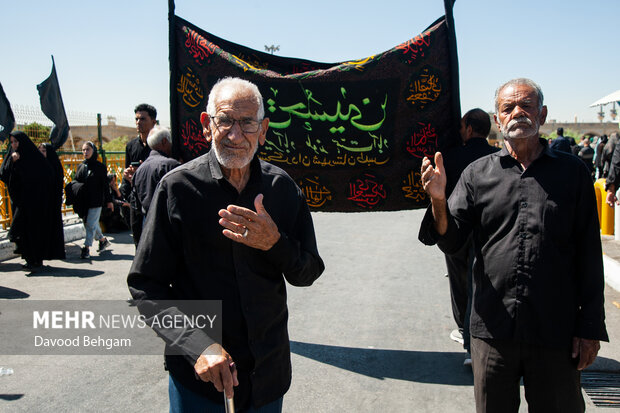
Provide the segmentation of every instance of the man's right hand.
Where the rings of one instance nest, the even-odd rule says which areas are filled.
[[[430,160],[425,156],[423,160],[421,170],[421,180],[424,190],[432,198],[430,200],[445,201],[446,197],[445,193],[447,178],[446,179],[445,169],[443,165],[443,158],[441,152],[436,152],[434,157],[435,167],[432,165]]]
[[[123,173],[123,179],[127,180],[128,182],[132,182],[132,178],[137,168],[134,167],[134,166],[130,166],[124,170]]]
[[[421,182],[425,191],[431,197],[432,211],[435,223],[434,224],[435,229],[439,235],[444,235],[448,229],[447,206],[445,190],[447,180],[442,156],[440,152],[436,152],[434,158],[436,166],[434,168],[430,161],[426,156],[423,160],[421,170]]]
[[[217,390],[221,392],[225,390],[225,393],[228,398],[232,398],[234,394],[233,387],[239,385],[236,368],[231,370],[232,358],[219,344],[215,343],[207,348],[195,363],[194,368],[196,373],[200,379],[206,382],[212,382]]]
[[[610,189],[607,191],[606,202],[610,207],[614,208],[616,204],[620,205],[620,201],[618,199],[616,195],[615,190]]]

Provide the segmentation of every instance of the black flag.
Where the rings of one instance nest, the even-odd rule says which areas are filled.
[[[56,149],[62,146],[68,138],[69,130],[69,126],[61,95],[60,89],[55,67],[53,56],[52,57],[52,71],[49,77],[37,86],[40,97],[41,108],[43,112],[55,125],[50,134],[50,141],[53,147]]]
[[[0,142],[3,142],[9,135],[13,128],[15,124],[15,119],[8,100],[3,89],[0,83]]]
[[[265,113],[270,121],[265,143],[258,151],[259,157],[286,170],[302,189],[312,210],[339,211],[401,210],[426,207],[428,199],[420,182],[420,167],[424,156],[432,157],[435,152],[456,144],[459,136],[460,112],[456,42],[452,12],[453,0],[444,0],[446,13],[421,33],[382,53],[360,59],[336,63],[323,63],[268,54],[217,37],[174,15],[174,3],[170,2],[170,83],[171,117],[174,150],[186,161],[209,150],[199,119],[205,108],[210,90],[218,79],[227,76],[242,77],[258,85],[264,100]]]

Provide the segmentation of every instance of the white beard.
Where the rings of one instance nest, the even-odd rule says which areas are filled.
[[[258,148],[258,145],[252,149],[248,148],[248,153],[244,156],[240,156],[236,154],[228,152],[225,148],[221,143],[217,144],[213,141],[213,148],[216,158],[220,164],[224,167],[228,169],[239,169],[243,168],[249,164],[252,160]]]

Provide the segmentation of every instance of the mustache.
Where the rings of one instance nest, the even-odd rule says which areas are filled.
[[[510,130],[516,125],[520,123],[524,123],[530,126],[534,126],[533,125],[532,121],[528,118],[524,116],[517,118],[511,120],[506,126],[506,130]]]

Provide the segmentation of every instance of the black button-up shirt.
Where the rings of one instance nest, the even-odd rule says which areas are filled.
[[[145,216],[148,211],[149,207],[156,188],[160,180],[166,173],[180,165],[178,161],[165,155],[156,150],[152,150],[149,156],[144,162],[136,171],[132,180],[133,184],[133,188],[136,204]]]
[[[148,144],[142,142],[140,136],[138,136],[128,142],[125,148],[125,168],[128,168],[132,162],[144,162],[150,154],[151,150]],[[120,190],[125,198],[130,199],[132,183],[124,179],[121,183]]]
[[[476,137],[471,137],[464,145],[460,145],[453,147],[444,154],[444,162],[447,178],[446,193],[448,197],[451,194],[463,171],[467,166],[475,160],[492,153],[498,152],[500,149],[489,145],[486,138]]]
[[[310,286],[324,270],[324,265],[318,253],[312,219],[302,191],[284,171],[255,157],[251,164],[251,175],[245,188],[240,194],[223,176],[219,165],[212,151],[174,169],[163,178],[153,197],[145,226],[128,279],[133,298],[145,300],[222,300],[223,347],[231,355],[237,366],[240,385],[234,389],[236,407],[261,406],[284,395],[290,385],[291,377],[290,351],[287,328],[286,281],[295,286]],[[233,204],[254,210],[254,199],[260,192],[264,195],[263,204],[280,231],[281,239],[268,251],[261,251],[233,241],[223,236],[217,211]],[[158,330],[169,346],[180,342],[187,357],[166,355],[166,364],[170,373],[190,389],[218,403],[222,403],[222,396],[213,385],[196,379],[193,367],[199,354],[214,341],[203,330]]]
[[[420,231],[420,240],[429,246],[436,242],[445,253],[455,252],[469,233],[473,233],[475,252],[473,279],[474,290],[470,329],[473,336],[481,338],[509,339],[554,347],[568,348],[574,336],[589,339],[608,340],[604,322],[604,282],[601,245],[595,196],[590,175],[579,158],[549,149],[545,141],[541,140],[544,149],[540,156],[525,170],[506,150],[483,157],[466,168],[448,201],[449,223],[447,234],[441,237],[434,231],[432,213],[428,210]]]

